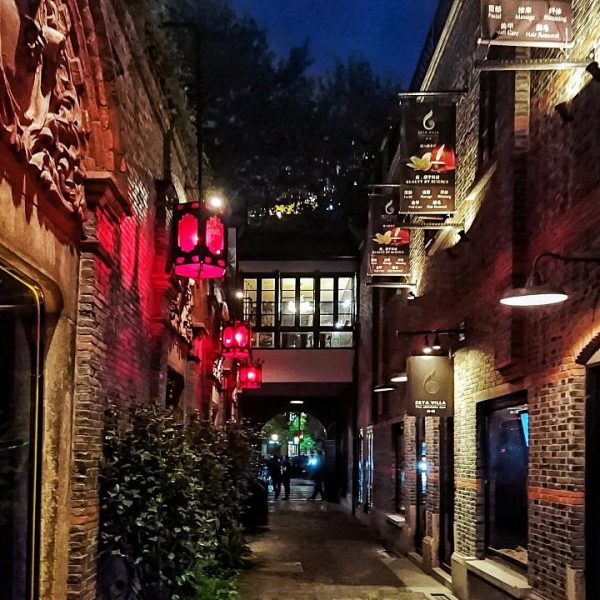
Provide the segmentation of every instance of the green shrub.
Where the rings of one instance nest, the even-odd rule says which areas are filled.
[[[207,585],[214,578],[230,575],[232,570],[240,566],[248,549],[239,524],[241,512],[248,494],[248,482],[255,474],[257,448],[253,433],[234,424],[220,429],[197,419],[184,426],[172,412],[156,406],[135,406],[123,417],[114,406],[107,413],[104,453],[105,457],[101,472],[101,556],[122,559],[127,573],[135,573],[146,597],[152,600],[172,600],[197,598],[199,581]],[[224,583],[223,594],[229,588]]]

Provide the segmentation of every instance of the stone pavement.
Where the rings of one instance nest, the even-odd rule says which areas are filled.
[[[295,481],[297,485],[292,487],[291,501],[280,500],[271,504],[269,531],[252,537],[251,544],[253,555],[253,567],[240,576],[240,593],[242,600],[444,600],[453,598],[449,592],[406,559],[390,556],[370,535],[368,529],[339,506],[320,501],[304,500],[311,488]]]

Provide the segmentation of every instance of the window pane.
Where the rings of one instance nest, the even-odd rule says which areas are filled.
[[[314,347],[314,337],[312,333],[283,333],[281,336],[281,347],[289,349],[312,348]]]
[[[322,332],[319,336],[319,348],[351,348],[353,345],[353,332]]]
[[[262,288],[263,292],[267,290],[272,291],[274,292],[275,288],[275,279],[273,278],[264,278],[266,279],[262,279],[261,286],[261,290]]]
[[[265,279],[262,281],[261,308],[261,325],[265,327],[275,327],[275,279]]]
[[[258,348],[274,348],[275,335],[274,333],[260,332],[256,332],[254,335],[254,346]]]
[[[297,309],[296,304],[296,278],[282,278],[281,283],[281,325],[285,327],[295,326],[295,321]]]
[[[250,321],[252,325],[256,325],[257,300],[258,296],[257,291],[257,279],[252,278],[250,279],[244,279],[243,288],[244,297],[243,300],[243,308],[244,320]]]
[[[334,282],[335,282],[334,278],[321,278],[320,283],[321,290],[334,290]]]

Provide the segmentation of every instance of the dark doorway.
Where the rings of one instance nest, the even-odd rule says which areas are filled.
[[[415,438],[416,446],[416,511],[415,548],[420,554],[422,551],[422,544],[426,531],[426,513],[428,482],[427,477],[427,445],[425,439],[425,417],[416,417],[416,424]]]
[[[501,556],[508,560],[523,565],[527,564],[528,514],[527,482],[528,478],[529,419],[526,395],[522,394],[516,395],[482,404],[480,408],[482,412],[482,447],[484,451],[485,487],[486,544],[488,553]]]
[[[597,508],[600,504],[600,477],[598,477],[598,469],[600,465],[600,366],[595,366],[588,369],[587,376],[586,419],[585,494],[585,525],[586,553],[585,560],[586,596],[586,600],[597,600],[600,596],[600,581],[596,569],[600,562],[600,512]]]
[[[440,564],[447,572],[451,572],[451,558],[454,548],[454,498],[455,494],[454,473],[454,422],[453,417],[440,419],[440,523],[439,558]]]
[[[34,286],[26,282],[19,274],[0,264],[0,388],[3,392],[0,396],[0,541],[0,595],[8,600],[20,600],[37,598],[37,555],[38,541],[41,433],[42,351],[42,296]]]
[[[166,398],[166,404],[167,408],[177,409],[181,408],[180,403],[182,393],[185,386],[185,381],[183,376],[175,370],[168,368],[167,371]]]

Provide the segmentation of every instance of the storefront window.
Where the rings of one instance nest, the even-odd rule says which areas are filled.
[[[486,478],[486,532],[488,551],[499,554],[522,563],[527,563],[527,491],[529,434],[528,423],[529,419],[527,407],[523,397],[519,397],[491,403],[484,409],[484,439]]]
[[[41,298],[35,288],[24,282],[18,275],[0,264],[0,388],[2,392],[0,400],[0,586],[2,599],[27,599],[36,597],[36,547],[38,515],[39,468],[38,464],[40,435],[41,351]]]

